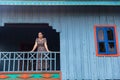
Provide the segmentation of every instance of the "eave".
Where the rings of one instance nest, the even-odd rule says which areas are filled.
[[[21,0],[17,1],[10,1],[4,0],[6,1],[0,1],[0,5],[32,5],[36,6],[34,5],[41,6],[120,6],[120,1],[64,1],[60,0],[62,1],[56,1],[58,0],[54,1],[44,1],[46,0],[42,1],[21,1],[23,0],[19,1]]]

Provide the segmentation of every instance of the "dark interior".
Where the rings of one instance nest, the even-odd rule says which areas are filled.
[[[23,24],[19,23],[21,24],[16,24],[8,23],[10,24],[5,24],[5,26],[4,27],[0,27],[0,42],[1,46],[0,47],[1,51],[31,51],[31,50],[33,47],[35,40],[38,36],[38,32],[42,32],[44,36],[45,37],[47,38],[47,42],[49,50],[52,51],[60,51],[60,44],[59,33],[55,31],[57,30],[52,29],[52,27],[47,24],[28,24],[30,23]]]

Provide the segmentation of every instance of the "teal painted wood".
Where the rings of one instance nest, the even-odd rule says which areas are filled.
[[[93,29],[95,24],[116,24],[117,26],[118,37],[119,41],[119,46],[120,44],[120,14],[120,10],[119,12],[120,7],[56,7],[33,7],[28,7],[22,6],[24,7],[17,6],[19,7],[14,6],[8,7],[10,6],[1,6],[0,9],[0,24],[9,23],[47,23],[59,32],[60,32],[60,42],[61,62],[62,80],[67,80],[67,79],[71,80],[92,79],[94,80],[99,79],[120,79],[120,75],[119,77],[120,71],[120,57],[97,57],[96,55],[94,39],[94,31]]]
[[[113,0],[3,0],[5,1],[113,1]],[[118,1],[119,0],[115,0],[114,1]],[[0,0],[1,2],[2,0]]]
[[[16,0],[2,1],[0,0],[0,5],[35,5],[44,6],[42,5],[46,6],[48,5],[51,6],[55,5],[53,6],[57,5],[61,6],[65,5],[70,6],[68,5],[78,6],[79,5],[83,6],[87,5],[85,6],[89,5],[90,6],[100,5],[104,6],[102,5],[107,6],[111,6],[109,5],[116,6],[120,6],[120,1],[118,0],[113,0],[115,1],[111,0],[98,0],[100,1],[97,0],[83,1],[84,0],[80,1],[75,1],[71,0],[69,1],[67,0],[63,1],[65,0],[57,1],[44,1],[46,0],[38,1],[22,1],[24,0],[19,1],[21,0],[17,1],[19,0],[15,1]]]

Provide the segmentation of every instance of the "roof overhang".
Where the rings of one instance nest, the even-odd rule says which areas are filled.
[[[0,0],[0,5],[32,5],[43,6],[41,5],[45,6],[49,5],[52,6],[56,5],[54,6],[58,5],[56,6],[63,6],[61,5],[65,6],[64,5],[70,6],[68,5],[73,6],[120,6],[120,0],[48,0],[50,1],[46,0]]]

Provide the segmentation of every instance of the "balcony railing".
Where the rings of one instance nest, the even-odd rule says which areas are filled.
[[[28,71],[26,72],[33,71],[31,72],[38,71],[59,71],[60,69],[60,53],[58,52],[0,52],[0,72],[17,72]]]

